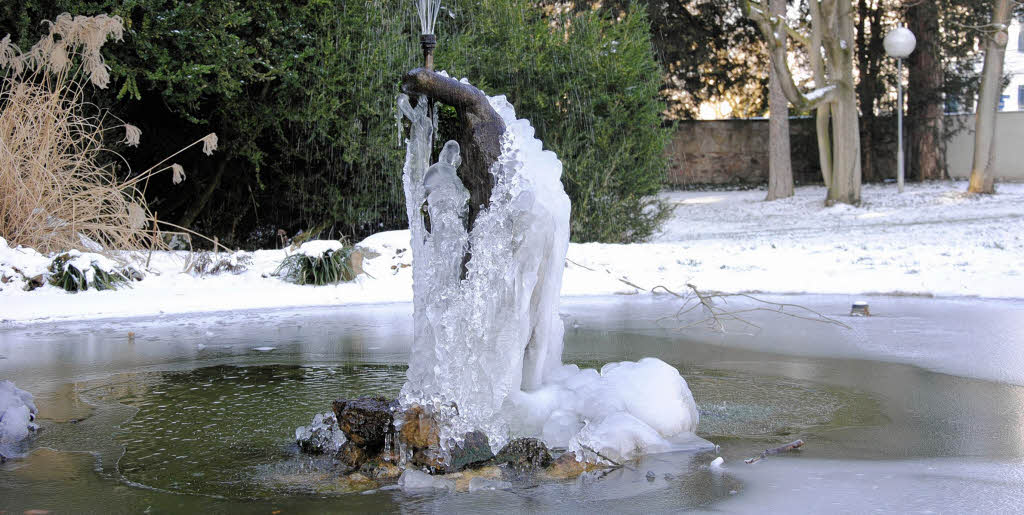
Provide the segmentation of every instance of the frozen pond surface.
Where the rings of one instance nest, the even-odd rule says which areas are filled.
[[[714,454],[667,454],[648,457],[631,469],[573,481],[517,484],[512,490],[454,494],[382,492],[368,495],[346,494],[322,477],[329,464],[297,455],[290,434],[337,397],[370,394],[394,395],[403,383],[411,331],[411,306],[405,304],[237,313],[40,325],[0,330],[0,376],[35,394],[43,428],[28,459],[0,465],[0,510],[39,509],[100,512],[245,511],[321,512],[329,510],[438,511],[571,511],[664,512],[686,509],[747,513],[806,512],[924,511],[957,513],[1020,511],[1024,485],[1024,336],[1024,301],[868,297],[874,317],[846,318],[851,298],[844,296],[767,297],[805,305],[850,325],[850,329],[754,313],[750,318],[763,328],[757,335],[722,335],[694,328],[682,333],[669,329],[678,304],[663,296],[564,299],[561,311],[567,324],[565,362],[591,366],[654,355],[679,368],[690,384],[702,415],[698,434],[720,445],[725,464],[721,474],[706,468]],[[808,443],[803,451],[747,465],[741,459],[799,437]]]

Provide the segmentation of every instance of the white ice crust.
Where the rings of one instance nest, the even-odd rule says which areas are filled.
[[[457,142],[446,142],[438,163],[428,166],[434,125],[421,98],[415,109],[404,95],[399,98],[399,109],[412,122],[403,177],[413,256],[414,337],[407,380],[399,396],[402,405],[422,404],[442,418],[442,447],[458,444],[468,431],[484,430],[496,451],[512,437],[539,436],[549,444],[579,451],[577,457],[595,450],[613,459],[672,449],[669,438],[695,431],[698,413],[688,386],[676,369],[657,359],[608,364],[599,372],[561,364],[563,326],[557,310],[568,243],[570,203],[561,183],[562,164],[553,152],[544,150],[528,120],[517,119],[512,105],[502,95],[487,99],[506,124],[501,155],[491,170],[495,183],[488,208],[481,210],[470,232],[465,229],[469,194],[456,173],[461,161]],[[465,279],[460,278],[463,255],[470,253]]]
[[[33,422],[37,411],[31,394],[16,387],[12,381],[0,381],[0,455],[11,457],[20,455],[19,443],[24,440],[37,428]]]

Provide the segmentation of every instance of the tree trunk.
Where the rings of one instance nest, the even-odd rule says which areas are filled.
[[[946,177],[945,154],[943,132],[944,105],[942,95],[944,76],[939,38],[939,6],[937,2],[917,2],[908,3],[906,14],[908,27],[917,37],[917,49],[908,57],[909,83],[908,127],[911,159],[908,163],[908,175],[919,180],[938,180]]]
[[[769,179],[766,200],[770,201],[793,196],[793,180],[791,163],[788,102],[779,81],[778,72],[774,66],[769,66],[770,70],[769,91],[769,108],[770,112],[769,127]],[[787,59],[786,37],[780,37],[778,43],[772,51],[772,59]],[[786,0],[771,0],[770,7],[770,15],[786,17]]]
[[[882,89],[882,85],[879,77],[882,60],[886,58],[883,46],[883,29],[881,20],[884,9],[875,2],[864,0],[858,0],[858,19],[856,47],[858,73],[857,94],[860,102],[862,149],[862,176],[864,182],[880,181],[884,176],[884,170],[879,169],[874,153],[875,144],[883,139],[879,135],[880,125],[875,113],[875,108]]]
[[[825,31],[825,45],[829,58],[831,74],[836,86],[837,94],[832,110],[832,179],[826,200],[826,205],[841,203],[856,205],[860,203],[861,175],[859,117],[853,73],[854,29],[851,0],[838,0],[830,3],[831,11],[822,14],[827,27],[834,29]]]
[[[227,158],[223,158],[217,162],[217,169],[214,176],[205,188],[199,198],[192,204],[191,204],[182,217],[178,225],[189,228],[203,211],[217,189],[220,185],[228,163]]]
[[[976,118],[974,152],[968,192],[989,194],[994,193],[994,180],[992,168],[994,153],[995,119],[1002,87],[1004,54],[1008,37],[1006,29],[1010,18],[1010,0],[996,0],[992,20],[992,25],[999,27],[999,31],[985,35],[985,57]]]

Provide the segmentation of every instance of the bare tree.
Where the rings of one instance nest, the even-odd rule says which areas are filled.
[[[984,28],[985,57],[976,116],[974,152],[968,192],[989,194],[994,193],[994,180],[993,171],[994,153],[995,119],[998,108],[998,103],[1002,88],[1004,55],[1008,37],[1007,30],[1011,14],[1011,0],[995,0],[991,24]]]
[[[855,204],[860,203],[861,170],[858,110],[853,73],[854,49],[854,11],[851,0],[809,0],[811,23],[809,37],[790,27],[785,18],[769,15],[761,1],[744,0],[742,5],[746,16],[754,21],[774,54],[784,34],[805,47],[810,59],[815,89],[808,93],[802,93],[796,85],[786,59],[771,58],[786,97],[798,109],[816,109],[816,123],[819,157],[824,181],[828,189],[826,204],[842,203]]]
[[[772,66],[769,82],[769,180],[766,201],[793,196],[793,179],[791,161],[788,102],[782,89],[777,71]],[[771,60],[785,60],[787,51],[787,37],[781,34],[779,44],[771,49]],[[786,15],[786,0],[770,0],[770,15],[784,19]]]

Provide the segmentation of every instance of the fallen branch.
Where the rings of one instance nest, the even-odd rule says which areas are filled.
[[[770,455],[774,455],[798,449],[804,445],[803,440],[798,439],[798,440],[782,446],[772,449],[768,449],[762,452],[760,455],[744,460],[746,464],[753,464]]]
[[[848,329],[848,325],[806,307],[795,304],[770,302],[745,293],[728,293],[713,291],[707,292],[699,290],[695,285],[687,283],[690,293],[678,293],[660,285],[650,289],[653,294],[659,289],[684,301],[682,305],[673,316],[660,318],[659,322],[668,319],[679,321],[686,315],[700,308],[707,316],[700,320],[677,328],[686,329],[702,325],[709,325],[712,329],[722,332],[726,332],[725,322],[737,322],[746,326],[761,329],[758,325],[740,316],[745,313],[760,311],[771,312],[797,319],[829,323]],[[758,307],[729,311],[718,305],[727,303],[728,299],[737,297],[747,299],[758,303]]]
[[[632,470],[636,470],[622,463],[619,463],[611,459],[599,452],[585,445],[581,445],[581,448],[590,452],[594,454],[600,458],[612,464],[612,469],[625,468]]]

